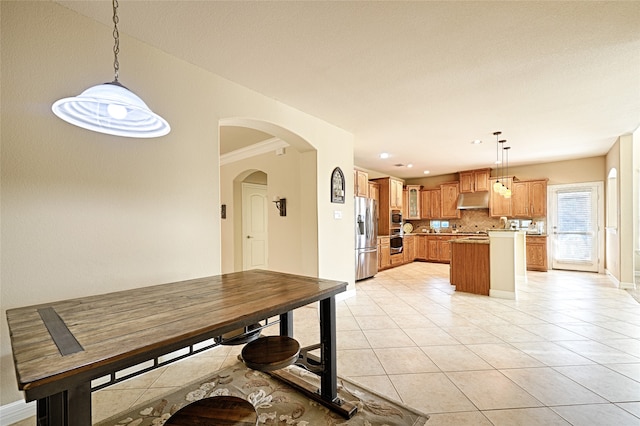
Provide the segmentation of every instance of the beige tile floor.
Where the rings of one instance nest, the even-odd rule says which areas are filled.
[[[418,262],[378,273],[374,278],[358,282],[355,296],[338,303],[337,316],[338,373],[431,415],[428,425],[629,425],[640,426],[640,304],[625,291],[617,289],[605,275],[560,271],[528,272],[528,283],[519,287],[517,300],[505,300],[455,292],[448,279],[448,265]],[[93,398],[94,422],[168,392],[237,360],[240,347],[219,347],[95,393]],[[295,311],[295,337],[304,345],[318,342],[318,316],[315,304]],[[34,425],[33,418],[18,424]]]

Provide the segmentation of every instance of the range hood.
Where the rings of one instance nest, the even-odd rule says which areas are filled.
[[[483,192],[463,193],[459,194],[457,205],[457,209],[489,209],[489,194],[488,190]]]

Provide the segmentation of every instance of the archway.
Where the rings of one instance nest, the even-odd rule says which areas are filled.
[[[220,177],[221,204],[226,206],[226,218],[221,221],[221,264],[223,273],[242,270],[243,248],[242,217],[242,182],[257,171],[264,174],[267,193],[268,252],[269,256],[268,269],[301,274],[316,275],[318,270],[318,248],[316,154],[315,148],[302,138],[288,130],[276,125],[258,120],[233,118],[220,121],[221,134],[225,127],[241,127],[258,130],[273,137],[236,151],[221,156]],[[280,216],[279,211],[272,202],[276,197],[287,198],[287,216]],[[221,135],[220,145],[225,144]]]

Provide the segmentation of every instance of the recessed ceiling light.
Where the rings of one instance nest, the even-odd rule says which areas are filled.
[[[413,166],[413,164],[407,164],[407,168],[412,168]]]
[[[389,154],[385,152],[384,152],[379,155],[379,156],[381,159],[385,159],[389,158]]]
[[[428,174],[431,172],[429,170],[425,170],[424,169],[423,174]]]
[[[482,142],[481,140],[477,139],[475,140],[474,140],[470,143],[473,144],[481,144]]]

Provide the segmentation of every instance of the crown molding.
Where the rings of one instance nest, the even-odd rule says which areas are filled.
[[[252,157],[270,152],[274,152],[279,149],[288,147],[291,145],[276,137],[266,140],[228,153],[220,156],[220,165],[226,165]]]

